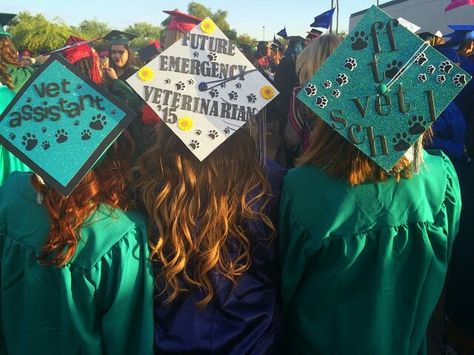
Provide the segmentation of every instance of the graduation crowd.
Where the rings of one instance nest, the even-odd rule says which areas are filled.
[[[202,19],[177,11],[164,11],[171,17],[161,49],[154,44],[136,53],[128,45],[135,35],[115,30],[105,36],[109,50],[99,54],[94,48],[94,41],[73,36],[57,52],[82,75],[134,112],[134,118],[113,143],[101,145],[100,158],[67,195],[50,184],[36,164],[25,164],[24,156],[0,144],[0,354],[420,354],[427,353],[430,321],[435,311],[440,311],[446,354],[474,354],[474,227],[474,138],[473,81],[467,82],[430,127],[417,132],[416,138],[397,150],[400,156],[388,169],[375,162],[298,99],[302,95],[316,98],[316,88],[307,83],[342,44],[342,37],[312,29],[305,38],[289,35],[287,47],[277,41],[259,42],[256,51],[245,45],[238,49],[280,93],[270,104],[201,161],[125,80],[200,24]],[[37,56],[27,50],[18,52],[6,27],[15,15],[0,13],[0,113],[4,111],[53,53]],[[426,32],[418,35],[445,56],[456,68],[474,74],[474,26],[453,26],[454,32],[445,38]],[[259,121],[267,119],[274,129],[275,157],[267,157],[261,138],[270,135]],[[343,75],[325,85],[335,98],[345,99]],[[362,75],[373,76],[370,66],[363,67],[358,58]],[[357,66],[354,59],[344,65],[348,73]],[[357,107],[347,105],[348,115],[357,115]],[[57,161],[58,171],[69,161]],[[25,146],[32,143],[31,137],[23,137]],[[326,106],[318,95],[318,107]]]

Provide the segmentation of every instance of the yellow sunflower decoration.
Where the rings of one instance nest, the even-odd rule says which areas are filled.
[[[145,81],[149,81],[153,79],[154,77],[154,71],[150,67],[144,66],[138,72],[138,76],[140,80]]]
[[[260,90],[260,94],[264,100],[269,100],[274,97],[275,93],[274,88],[268,85],[264,85]]]
[[[200,27],[203,32],[209,34],[213,33],[216,27],[216,26],[213,21],[208,18],[207,18],[201,22]]]
[[[180,118],[179,118],[177,122],[178,128],[183,131],[187,131],[191,129],[193,126],[193,122],[191,118],[187,116],[185,116]]]

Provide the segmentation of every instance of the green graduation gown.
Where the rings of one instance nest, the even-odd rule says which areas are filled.
[[[49,229],[48,215],[45,206],[36,202],[37,194],[30,182],[31,173],[14,173],[0,191],[0,354],[46,354],[50,355],[73,354],[153,354],[153,317],[152,300],[153,278],[148,256],[146,226],[145,219],[136,212],[126,212],[103,205],[91,216],[81,229],[81,238],[74,258],[65,266],[61,268],[40,265],[36,259]]]
[[[14,91],[17,93],[34,72],[36,68],[32,66],[20,67],[10,64],[6,64],[7,70],[6,68],[7,73],[11,75],[13,82],[14,87]]]
[[[461,205],[459,185],[455,171],[449,159],[441,152],[425,153],[425,162],[421,172],[410,179],[402,179],[399,183],[392,179],[381,183],[369,183],[353,186],[330,177],[314,166],[304,166],[290,170],[285,179],[280,208],[280,247],[282,274],[282,303],[288,347],[286,354],[363,354],[398,355],[423,353],[426,330],[442,289],[454,239],[457,233]]]

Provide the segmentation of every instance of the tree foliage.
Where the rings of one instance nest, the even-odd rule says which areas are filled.
[[[144,22],[138,22],[126,28],[125,32],[136,34],[138,37],[131,42],[131,46],[135,48],[141,48],[147,46],[149,40],[153,40],[160,39],[162,29],[160,26],[156,26],[152,24]]]
[[[86,39],[90,39],[102,37],[111,31],[111,29],[107,23],[101,22],[95,19],[91,20],[83,20],[77,28],[73,28],[77,31],[76,33],[81,37]]]

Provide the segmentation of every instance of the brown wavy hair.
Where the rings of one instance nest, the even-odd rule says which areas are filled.
[[[37,175],[33,174],[32,179],[33,186],[44,195],[44,203],[47,209],[50,221],[50,227],[47,240],[43,246],[38,260],[44,264],[59,267],[65,266],[75,254],[80,237],[78,232],[87,219],[91,216],[100,204],[106,204],[113,207],[127,210],[131,204],[126,194],[127,187],[126,178],[129,168],[129,160],[134,142],[125,131],[109,149],[102,162],[87,174],[67,198],[56,190],[40,182]]]
[[[9,37],[4,36],[0,36],[0,82],[5,85],[9,88],[13,90],[14,89],[13,80],[11,76],[7,71],[6,64],[11,64],[15,66],[20,67],[17,50],[13,44]]]
[[[351,144],[333,129],[329,125],[313,114],[313,118],[315,123],[313,130],[310,144],[308,148],[296,162],[297,165],[314,165],[320,168],[328,175],[347,182],[351,185],[358,185],[367,182],[379,182],[384,181],[391,177],[397,180],[410,178],[413,172],[417,170],[412,163],[403,155],[389,173],[388,173],[376,164],[358,149]],[[422,145],[430,141],[431,137],[431,129],[428,129],[419,141],[415,143],[415,161],[420,157],[416,156],[421,154]]]
[[[264,211],[270,199],[270,187],[265,174],[258,162],[255,146],[246,128],[239,129],[201,163],[167,126],[163,125],[158,130],[156,144],[139,159],[137,184],[138,192],[149,216],[149,242],[152,260],[157,262],[156,284],[160,295],[164,295],[166,303],[170,303],[182,293],[195,289],[201,290],[205,296],[195,304],[202,309],[213,299],[215,292],[210,273],[215,271],[235,284],[240,276],[251,266],[251,248],[254,241],[249,238],[245,225],[246,220],[261,220],[274,234],[274,227]]]

